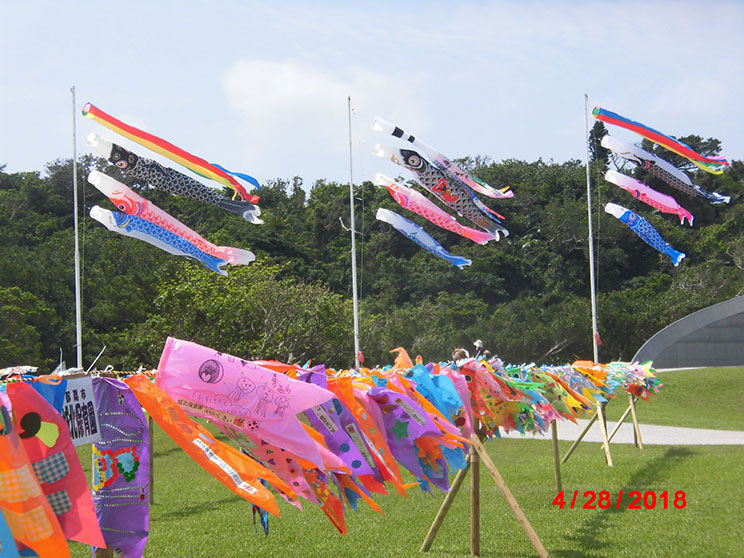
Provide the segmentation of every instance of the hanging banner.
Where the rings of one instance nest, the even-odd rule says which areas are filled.
[[[101,436],[92,384],[92,377],[80,377],[67,379],[62,415],[68,425],[73,444],[79,446],[100,441]]]

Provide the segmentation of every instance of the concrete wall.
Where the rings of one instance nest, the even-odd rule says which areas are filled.
[[[709,307],[688,315],[658,332],[647,341],[633,357],[633,361],[644,362],[652,359],[655,368],[667,368],[701,366],[744,366],[744,295]]]

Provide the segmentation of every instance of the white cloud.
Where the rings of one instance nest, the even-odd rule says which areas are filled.
[[[75,24],[75,11],[60,9],[52,2],[42,11],[32,3],[5,3],[6,18],[0,17],[0,52],[24,52],[24,57],[4,56],[0,88],[0,163],[8,163],[10,171],[41,169],[44,163],[69,153],[70,112],[69,86],[77,85],[79,103],[89,100],[117,117],[164,138],[193,153],[263,179],[301,175],[309,182],[318,177],[345,180],[348,175],[347,96],[352,96],[355,176],[371,178],[361,166],[378,165],[369,172],[397,172],[368,154],[373,144],[390,140],[367,130],[373,116],[380,116],[417,135],[451,157],[480,154],[496,158],[583,158],[583,93],[596,103],[672,134],[693,133],[721,138],[727,156],[742,159],[740,92],[744,86],[744,3],[739,0],[636,0],[608,1],[480,0],[413,2],[382,0],[376,2],[221,0],[217,10],[192,1],[149,3],[141,26],[92,28],[89,42],[66,41],[64,32]],[[91,0],[82,0],[78,9],[101,21],[111,14]],[[127,53],[127,70],[112,62],[123,48]],[[179,32],[162,33],[164,23]]]
[[[230,107],[242,117],[245,133],[242,139],[245,156],[259,161],[269,177],[299,175],[343,180],[348,173],[348,99],[351,95],[354,115],[352,126],[355,145],[371,150],[368,128],[374,116],[379,115],[394,118],[405,116],[406,121],[420,129],[430,127],[425,110],[426,99],[417,98],[412,77],[403,78],[361,67],[352,67],[320,70],[312,66],[294,61],[240,60],[225,70],[222,79],[222,87]],[[318,165],[306,172],[308,155],[312,155]]]

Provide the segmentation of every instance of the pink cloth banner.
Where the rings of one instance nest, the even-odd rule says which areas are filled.
[[[290,451],[299,457],[322,467],[324,462],[317,445],[304,429],[296,416],[298,413],[332,399],[335,395],[321,387],[293,379],[260,366],[256,363],[216,351],[198,344],[168,337],[157,369],[156,384],[165,391],[190,415],[207,418],[259,438],[274,446]]]

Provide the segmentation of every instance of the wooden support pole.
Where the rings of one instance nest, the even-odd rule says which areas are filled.
[[[597,405],[597,413],[599,416],[599,422],[603,440],[603,449],[605,454],[606,462],[609,467],[613,467],[613,463],[612,458],[610,451],[608,438],[607,431],[606,416],[604,412],[605,407],[607,403],[602,403]]]
[[[471,450],[470,457],[469,456],[471,475],[471,535],[470,539],[471,555],[476,556],[480,556],[480,456],[478,452]],[[477,440],[477,435],[472,437]]]
[[[557,425],[555,420],[551,421],[552,445],[554,461],[554,466],[556,486],[556,491],[561,493],[562,487],[560,465],[559,448],[558,444]]]
[[[629,406],[619,420],[617,424],[613,430],[610,434],[608,438],[608,441],[612,442],[611,441],[614,436],[617,432],[631,410],[631,407]]]
[[[467,474],[470,468],[469,459],[466,467],[460,470],[457,474],[450,489],[445,498],[432,524],[420,549],[420,552],[427,552],[430,548],[457,494],[460,489]]]
[[[473,453],[477,453],[490,473],[499,489],[525,532],[528,538],[537,552],[540,558],[549,558],[549,555],[526,517],[522,511],[513,495],[484,448],[477,436],[472,436],[471,441],[475,450]]]
[[[585,428],[576,440],[569,449],[560,462],[562,464],[566,462],[567,460],[575,450],[578,445],[583,439],[594,423],[598,418],[598,416],[596,413],[590,420]]]
[[[629,393],[629,400],[632,416],[634,428],[634,440],[635,444],[639,449],[643,450],[643,445],[641,435],[640,428],[637,417],[635,405],[637,398]]]

